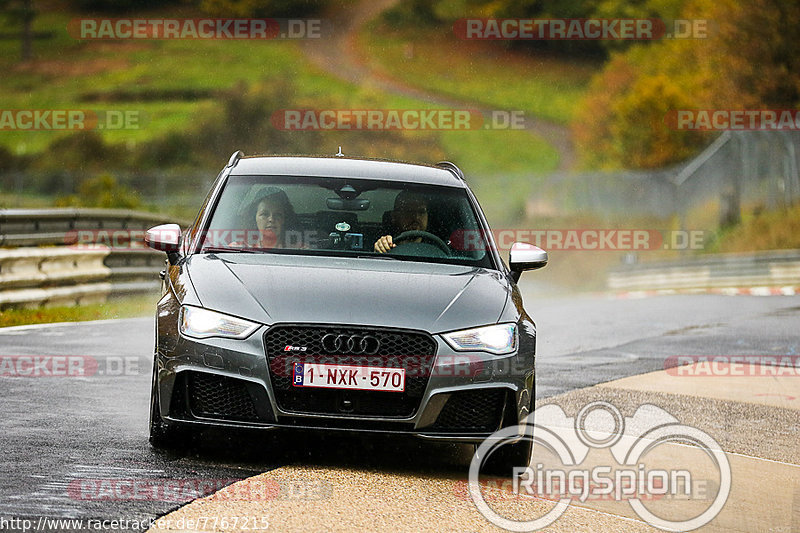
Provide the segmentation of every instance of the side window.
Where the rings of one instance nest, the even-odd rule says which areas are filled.
[[[488,243],[481,229],[467,200],[461,198],[451,211],[447,219],[450,224],[448,231],[450,246],[458,255],[475,260],[482,260],[488,253]]]
[[[225,173],[225,168],[218,175],[209,193],[206,197],[192,225],[188,229],[187,233],[183,240],[184,253],[187,250],[189,245],[194,242],[200,229],[200,226],[202,222],[202,218],[206,215],[210,200],[215,193],[220,181]]]

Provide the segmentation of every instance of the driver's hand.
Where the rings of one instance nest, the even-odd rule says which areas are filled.
[[[381,237],[375,242],[374,246],[374,250],[379,253],[385,253],[389,251],[397,245],[393,243],[391,235],[386,235]]]

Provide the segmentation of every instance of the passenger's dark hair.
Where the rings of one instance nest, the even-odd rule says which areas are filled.
[[[293,207],[285,191],[277,187],[270,186],[263,191],[259,195],[250,205],[247,211],[247,223],[248,227],[255,224],[256,217],[259,205],[265,201],[270,201],[275,202],[284,210],[285,214],[283,233],[295,229],[297,224],[297,217]],[[278,242],[283,244],[285,235],[278,235]]]

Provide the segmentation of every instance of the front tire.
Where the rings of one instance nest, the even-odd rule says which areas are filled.
[[[154,358],[154,363],[151,388],[150,405],[149,430],[149,442],[154,448],[159,449],[179,450],[185,447],[186,439],[182,431],[177,427],[164,421],[161,417],[160,410],[159,392],[157,385],[157,366],[156,355]]]
[[[515,467],[525,468],[530,466],[533,449],[533,439],[527,436],[516,442],[502,445],[496,448],[487,459],[482,468],[482,472],[504,478],[512,478]]]

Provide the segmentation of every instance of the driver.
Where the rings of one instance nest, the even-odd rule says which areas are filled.
[[[391,213],[391,223],[394,235],[399,235],[407,231],[427,231],[428,223],[428,213],[427,204],[424,197],[418,193],[411,191],[401,191],[395,199],[393,211]],[[391,235],[384,235],[377,240],[374,245],[374,250],[379,253],[386,253],[396,246]],[[415,239],[410,239],[403,242],[421,242],[420,238]]]

